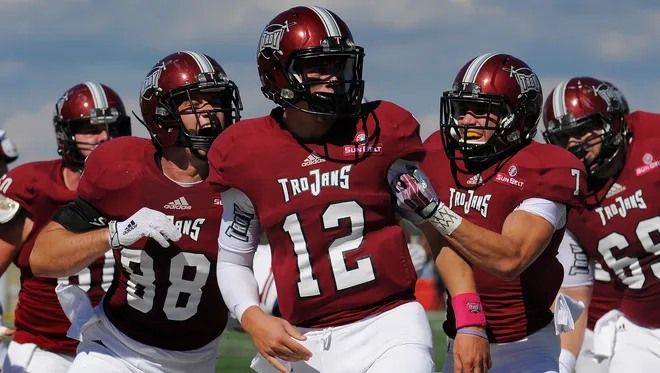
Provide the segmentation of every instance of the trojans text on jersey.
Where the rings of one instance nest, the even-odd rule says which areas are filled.
[[[309,176],[305,176],[297,178],[283,178],[276,180],[282,187],[284,202],[288,202],[293,197],[304,192],[309,192],[315,197],[319,195],[322,188],[331,187],[338,187],[344,189],[350,189],[349,177],[352,165],[345,165],[339,169],[325,172],[321,172],[320,169],[314,169],[309,171]]]
[[[646,209],[647,205],[644,200],[642,194],[642,190],[640,189],[627,196],[623,197],[619,196],[612,203],[604,205],[593,210],[599,215],[603,227],[606,223],[616,216],[623,218],[627,216],[629,210],[634,209]]]
[[[468,214],[471,209],[478,211],[484,219],[487,215],[488,207],[492,194],[479,195],[474,192],[474,190],[460,191],[450,187],[450,195],[449,204],[450,209],[457,207],[462,207],[463,213]]]
[[[202,226],[206,220],[206,218],[184,219],[176,220],[174,216],[168,215],[168,218],[172,221],[175,226],[181,233],[183,235],[190,237],[190,239],[196,242],[198,241],[199,236]]]

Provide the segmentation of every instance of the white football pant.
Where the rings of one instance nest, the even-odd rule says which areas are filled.
[[[660,372],[660,328],[645,328],[634,323],[622,315],[617,321],[616,325],[617,329],[613,352],[610,363],[609,372],[641,373],[654,372]]]
[[[306,336],[308,340],[298,341],[313,353],[309,361],[290,362],[280,361],[286,366],[290,367],[294,373],[402,373],[434,373],[434,366],[431,331],[425,311],[418,302],[413,301],[377,315],[345,325],[320,329],[297,328]],[[258,353],[253,360],[251,367],[259,373],[269,373],[277,371]]]
[[[75,357],[65,354],[52,352],[39,348],[36,344],[30,343],[21,344],[13,341],[9,344],[8,352],[3,364],[2,373],[22,373],[26,372],[33,373],[67,373]]]

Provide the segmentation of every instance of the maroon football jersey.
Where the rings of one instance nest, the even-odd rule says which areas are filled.
[[[29,264],[29,257],[38,233],[50,220],[55,211],[75,198],[75,192],[68,189],[63,182],[63,164],[61,160],[27,163],[10,171],[2,178],[1,187],[4,195],[18,202],[33,222],[33,228],[14,260],[14,264],[20,269],[21,288],[19,292],[15,315],[16,333],[13,340],[20,343],[33,343],[46,350],[71,354],[75,354],[78,341],[66,337],[66,332],[71,324],[63,312],[54,290],[58,283],[76,284],[86,291],[94,305],[99,303],[112,278],[114,262],[111,256],[100,258],[75,276],[56,279],[37,277],[32,274]]]
[[[122,137],[99,146],[88,159],[79,187],[79,198],[93,205],[106,219],[124,221],[144,206],[162,212],[171,218],[182,234],[182,238],[165,249],[154,240],[144,238],[129,247],[113,251],[118,267],[112,286],[108,291],[103,304],[106,315],[120,331],[139,342],[160,348],[182,351],[196,349],[210,342],[221,334],[227,319],[227,312],[216,282],[217,236],[222,209],[219,194],[213,194],[208,183],[202,182],[188,187],[180,186],[165,176],[157,165],[156,149],[149,140],[132,137]]]
[[[532,142],[499,166],[493,165],[477,173],[457,173],[458,184],[452,175],[451,165],[442,146],[440,132],[435,132],[425,142],[426,156],[421,166],[430,179],[440,200],[457,213],[473,223],[495,232],[501,232],[505,219],[520,203],[529,198],[542,198],[571,206],[581,206],[580,190],[584,190],[584,167],[579,160],[560,147]],[[562,282],[563,269],[556,257],[564,229],[556,231],[547,247],[533,263],[518,277],[511,281],[506,281],[473,265],[474,276],[477,290],[480,295],[490,334],[494,337],[491,342],[510,342],[522,339],[548,324],[553,316],[550,308]],[[454,311],[450,309],[445,327],[449,335],[455,335]],[[466,168],[461,164],[457,164],[461,168]]]
[[[602,200],[598,206],[590,208],[580,213],[574,212],[569,219],[569,227],[587,254],[601,264],[624,289],[619,309],[634,322],[645,327],[660,328],[660,320],[656,309],[660,306],[660,223],[660,154],[658,146],[660,139],[660,115],[642,112],[634,112],[626,118],[634,138],[628,148],[626,163],[623,170],[617,178],[607,185],[609,189],[601,191],[597,194]]]
[[[272,264],[278,295],[278,304],[283,317],[298,326],[319,327],[342,325],[376,314],[413,300],[416,275],[407,248],[404,234],[395,217],[395,206],[386,177],[390,165],[397,159],[420,159],[423,150],[419,136],[419,124],[410,113],[390,102],[376,101],[364,105],[362,119],[351,122],[336,124],[324,144],[298,143],[275,117],[282,114],[278,109],[269,116],[244,121],[228,129],[213,144],[209,158],[213,170],[209,180],[223,188],[237,188],[246,194],[254,205],[260,224],[271,244]]]

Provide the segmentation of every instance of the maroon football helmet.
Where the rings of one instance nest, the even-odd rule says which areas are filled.
[[[462,159],[469,162],[483,163],[498,160],[532,141],[541,112],[542,100],[542,92],[540,83],[536,75],[526,63],[511,55],[490,53],[479,56],[471,60],[460,69],[453,83],[452,89],[443,93],[441,100],[441,133],[447,155],[452,159]],[[474,124],[458,124],[467,112],[493,118],[495,125],[485,127]],[[481,133],[492,132],[491,137],[484,141],[485,136],[481,135],[477,140],[468,135],[474,131]]]
[[[546,100],[543,115],[545,129],[544,136],[547,142],[561,146],[567,149],[584,161],[589,177],[599,179],[606,179],[617,173],[623,165],[628,135],[628,128],[624,117],[629,113],[629,108],[626,100],[622,93],[611,83],[590,77],[577,77],[564,81],[554,88]],[[590,147],[601,144],[601,149],[597,157],[588,161],[585,157]],[[582,140],[569,145],[569,141],[571,137]],[[593,133],[591,137],[583,137],[589,133]]]
[[[291,107],[309,113],[326,116],[339,117],[354,117],[359,115],[364,89],[364,82],[362,78],[363,48],[355,45],[351,32],[345,22],[335,14],[323,8],[314,6],[298,6],[283,12],[270,21],[263,31],[259,43],[257,54],[258,70],[262,85],[262,91],[267,98],[284,107]],[[337,80],[303,80],[304,71],[324,72],[335,76]],[[335,93],[310,93],[310,87],[315,84],[332,84]],[[307,102],[309,108],[301,108],[295,104],[301,101]]]
[[[240,119],[242,105],[238,88],[233,81],[228,78],[225,72],[218,62],[205,54],[189,51],[179,51],[165,57],[155,64],[145,78],[140,97],[140,104],[143,120],[154,142],[159,148],[174,147],[188,147],[194,150],[208,150],[212,142],[223,129]],[[195,110],[190,97],[196,93],[212,94],[214,98],[211,110]],[[198,133],[189,133],[181,120],[181,114],[196,114],[198,122]],[[199,116],[208,116],[212,126],[204,127],[199,126]],[[179,112],[178,107],[185,100],[191,101],[191,109]],[[224,112],[224,123],[218,123],[216,112]]]
[[[131,135],[130,119],[126,114],[123,102],[117,93],[106,85],[88,81],[76,85],[67,90],[56,103],[53,120],[59,153],[67,166],[77,169],[82,170],[85,158],[78,149],[78,145],[89,146],[94,146],[99,144],[84,143],[75,141],[75,133],[97,133],[106,129],[109,138]]]

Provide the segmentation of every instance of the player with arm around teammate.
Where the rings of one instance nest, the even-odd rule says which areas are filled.
[[[211,143],[222,130],[238,119],[241,106],[238,89],[215,60],[200,52],[175,52],[156,63],[144,80],[140,100],[142,115],[152,140],[130,137],[100,147],[88,158],[76,200],[58,212],[38,238],[30,259],[34,272],[44,276],[60,276],[75,272],[95,257],[111,251],[118,264],[112,284],[100,306],[91,315],[74,289],[65,289],[61,295],[64,310],[73,309],[74,323],[82,333],[82,340],[70,372],[149,372],[214,371],[218,339],[227,321],[227,313],[217,286],[215,268],[217,254],[216,241],[222,207],[219,198],[204,180],[208,174],[207,152]]]
[[[219,236],[218,283],[229,308],[238,318],[243,329],[250,334],[259,354],[252,362],[256,371],[336,372],[434,372],[429,324],[422,306],[414,300],[415,273],[402,229],[398,223],[386,175],[389,168],[399,159],[420,160],[422,153],[418,123],[409,112],[388,101],[362,102],[364,83],[362,79],[363,48],[356,45],[346,24],[335,14],[323,8],[300,6],[280,13],[264,28],[259,45],[257,61],[264,94],[280,106],[266,116],[244,121],[230,128],[214,142],[209,157],[213,173],[210,179],[223,190],[224,213]],[[266,232],[271,247],[273,276],[276,284],[281,318],[267,315],[260,309],[256,283],[251,267],[261,230]]]
[[[4,200],[0,222],[0,248],[2,253],[0,267],[2,274],[12,261],[20,270],[20,288],[15,315],[15,333],[3,366],[2,372],[66,372],[73,360],[78,342],[65,336],[70,323],[63,312],[56,296],[55,289],[58,284],[76,284],[86,292],[93,304],[99,302],[110,285],[114,264],[112,256],[101,256],[78,271],[56,279],[35,275],[29,263],[29,257],[38,233],[50,220],[55,211],[74,199],[84,165],[84,160],[96,147],[112,138],[131,134],[130,119],[126,114],[123,103],[117,93],[106,85],[88,81],[76,85],[67,90],[56,103],[53,121],[60,159],[27,163],[11,170],[0,180],[0,190]]]
[[[657,154],[657,142],[660,137],[659,114],[639,111],[628,114],[628,104],[619,90],[609,82],[589,77],[575,77],[560,83],[547,99],[544,111],[545,137],[547,141],[566,148],[583,161],[587,170],[589,191],[586,210],[572,212],[569,220],[570,240],[566,242],[567,250],[583,251],[596,270],[585,341],[591,337],[594,341],[583,347],[577,362],[576,371],[599,372],[647,372],[660,368],[657,352],[660,347],[660,322],[656,310],[659,301],[660,277],[657,270],[657,254],[660,249],[660,205],[656,196],[660,185],[660,158]]]
[[[560,345],[553,326],[553,315],[550,309],[561,283],[562,267],[556,258],[557,248],[562,237],[569,207],[580,207],[584,167],[573,155],[558,147],[532,141],[541,111],[542,99],[541,86],[536,75],[526,63],[511,55],[490,53],[473,58],[459,70],[451,89],[443,94],[441,101],[441,130],[428,138],[425,143],[427,154],[421,166],[424,173],[413,167],[399,178],[394,186],[403,205],[411,205],[426,222],[423,229],[429,237],[441,235],[447,240],[446,255],[454,256],[453,260],[437,261],[442,276],[474,278],[476,293],[456,294],[448,287],[452,300],[445,329],[450,337],[461,337],[462,328],[480,322],[490,343],[492,362],[491,372],[557,372]],[[447,358],[443,371],[458,371],[453,365],[455,359]],[[482,308],[486,319],[474,320],[471,316]],[[455,343],[450,341],[450,352]]]

